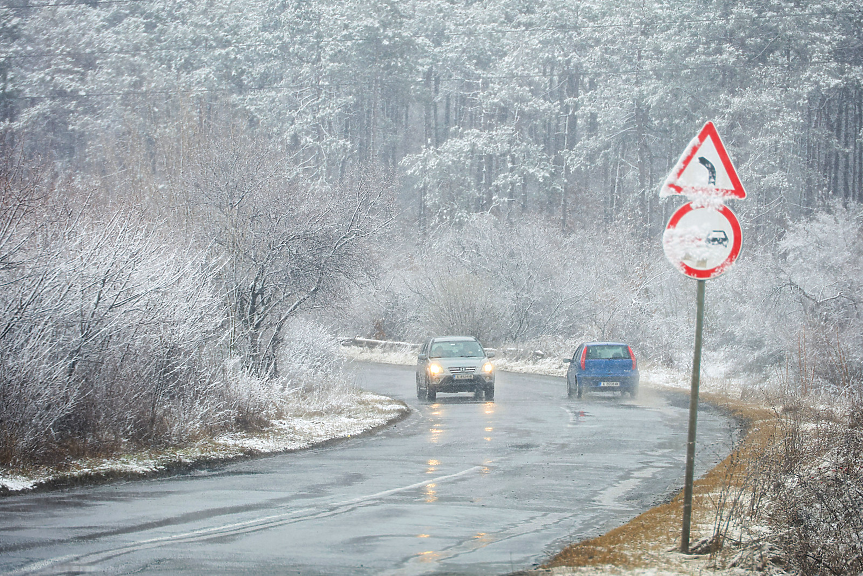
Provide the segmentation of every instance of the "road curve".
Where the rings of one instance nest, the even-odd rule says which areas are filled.
[[[0,500],[0,572],[12,574],[65,574],[91,572],[122,574],[279,574],[334,575],[495,574],[530,567],[542,561],[566,543],[606,531],[670,495],[683,481],[687,414],[685,399],[644,389],[636,401],[596,397],[576,401],[567,398],[562,378],[499,373],[495,402],[478,402],[466,395],[440,396],[435,404],[416,402],[412,368],[358,363],[355,368],[360,386],[407,401],[415,410],[409,418],[376,434],[347,440],[321,448],[230,464],[176,476],[17,496]],[[699,415],[698,471],[702,472],[729,452],[733,425],[726,418],[706,407]]]

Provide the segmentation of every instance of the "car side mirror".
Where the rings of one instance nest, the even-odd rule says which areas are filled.
[[[572,361],[572,359],[570,358],[564,358],[563,361],[565,363],[571,363]]]
[[[493,351],[487,351],[486,353],[486,357],[489,358],[491,358],[495,357],[495,352]]]
[[[426,360],[428,359],[428,355],[423,353],[420,353],[418,356],[418,360]]]

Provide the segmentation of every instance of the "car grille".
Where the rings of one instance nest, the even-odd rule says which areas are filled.
[[[450,367],[449,369],[450,373],[472,373],[476,371],[476,367]]]

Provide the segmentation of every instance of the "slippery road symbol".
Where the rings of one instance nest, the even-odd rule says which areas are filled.
[[[713,186],[716,184],[716,170],[714,165],[708,159],[701,155],[698,159],[701,164],[707,169],[709,174],[708,181],[708,185]]]
[[[707,122],[697,136],[691,140],[660,189],[660,197],[678,194],[691,197],[732,198],[746,199],[746,194],[725,148],[712,122]]]
[[[728,247],[729,238],[724,230],[714,230],[708,234],[705,241],[707,245],[716,245],[724,247]]]

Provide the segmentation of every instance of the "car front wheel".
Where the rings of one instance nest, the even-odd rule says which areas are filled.
[[[493,384],[491,385],[485,389],[485,400],[488,401],[494,401],[494,386]]]

